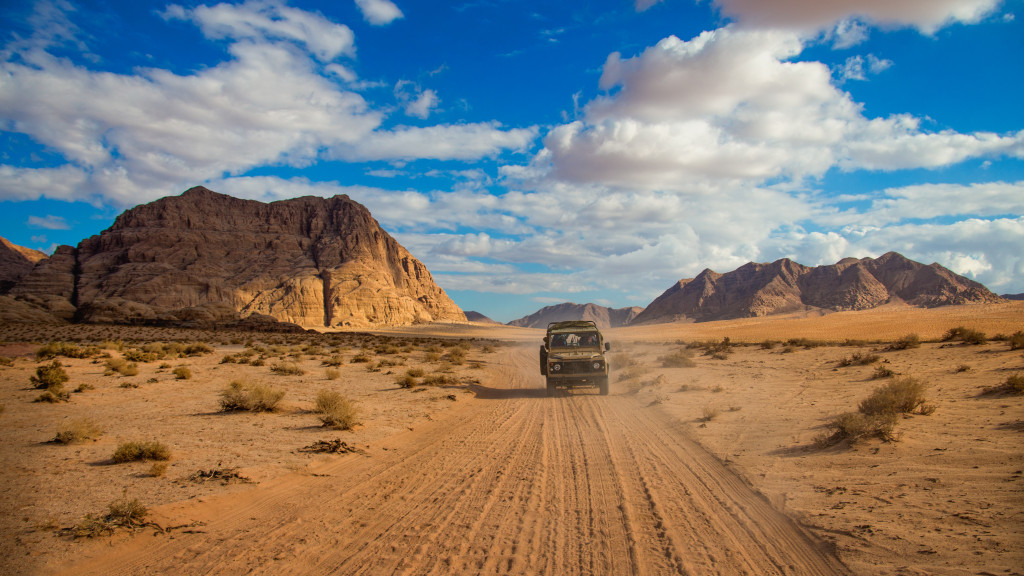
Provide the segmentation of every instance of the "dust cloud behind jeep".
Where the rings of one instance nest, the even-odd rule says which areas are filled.
[[[593,321],[565,321],[549,323],[543,344],[540,348],[540,373],[546,377],[548,395],[553,395],[558,388],[597,387],[602,395],[609,394],[609,367],[604,353],[611,349]]]

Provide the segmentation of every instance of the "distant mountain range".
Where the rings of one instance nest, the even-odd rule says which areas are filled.
[[[513,326],[535,328],[546,328],[549,323],[568,320],[585,320],[594,321],[599,328],[613,328],[627,325],[644,309],[637,307],[614,309],[590,303],[586,304],[564,303],[546,307],[531,315],[509,322],[508,325]]]
[[[332,198],[307,197],[268,203],[237,199],[199,187],[123,212],[109,229],[74,246],[60,246],[51,257],[0,239],[0,320],[215,326],[226,326],[246,319],[260,327],[276,321],[295,327],[362,326],[439,321],[495,322],[478,312],[463,313],[433,281],[429,271],[379,226],[366,208],[343,195]],[[646,307],[613,309],[595,304],[558,303],[507,324],[538,329],[562,320],[592,320],[601,328],[681,321],[702,322],[805,311],[862,310],[897,302],[923,307],[1007,301],[981,285],[936,264],[924,265],[891,251],[878,258],[846,258],[833,265],[807,267],[786,258],[770,263],[749,263],[724,275],[707,269],[694,278],[679,280]]]
[[[877,258],[846,258],[833,265],[806,267],[786,258],[767,264],[749,263],[725,275],[706,269],[693,279],[680,280],[652,302],[633,320],[633,324],[669,322],[681,320],[708,321],[763,316],[805,310],[841,311],[870,309],[891,302],[900,302],[921,307],[1005,301],[981,284],[954,273],[938,264],[925,265],[906,258],[894,251]]]

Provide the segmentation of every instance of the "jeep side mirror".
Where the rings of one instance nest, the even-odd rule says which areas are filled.
[[[605,345],[605,350],[608,351],[610,350],[610,343],[606,342]]]

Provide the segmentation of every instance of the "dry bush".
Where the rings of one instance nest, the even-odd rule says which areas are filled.
[[[407,373],[400,376],[396,379],[396,384],[401,388],[412,388],[416,387],[419,383],[418,379]]]
[[[987,343],[987,337],[983,332],[961,326],[949,329],[942,338],[942,341],[960,341],[966,344],[980,345]]]
[[[696,363],[693,359],[693,352],[685,348],[681,348],[674,352],[658,358],[663,368],[686,368],[695,367]]]
[[[61,387],[70,379],[59,360],[54,360],[49,364],[36,367],[36,376],[30,376],[30,381],[36,389],[47,389],[57,386]]]
[[[337,392],[324,389],[319,391],[316,398],[315,410],[324,426],[345,430],[350,429],[359,423],[357,419],[358,409],[353,403]]]
[[[982,394],[1001,394],[1020,395],[1024,394],[1024,375],[1018,373],[1008,377],[1002,384],[998,386],[985,388]]]
[[[155,440],[153,441],[144,442],[138,441],[120,443],[111,458],[114,463],[124,463],[137,461],[156,460],[164,461],[170,459],[171,453],[169,448],[161,442]]]
[[[329,368],[325,370],[325,378],[329,380],[336,380],[340,378],[340,371],[334,368]]]
[[[460,365],[464,364],[466,357],[466,353],[465,349],[461,348],[454,348],[445,355],[443,357],[446,361],[454,365]]]
[[[774,348],[778,343],[776,340],[766,339],[760,343],[760,348],[764,350],[770,350]]]
[[[451,376],[444,374],[433,374],[425,377],[422,383],[425,386],[451,386],[460,384],[459,380]]]
[[[703,422],[709,422],[720,414],[720,409],[714,406],[707,405],[702,408],[702,415],[700,419]]]
[[[336,354],[322,360],[321,362],[323,366],[328,366],[335,367],[343,365],[343,356]]]
[[[0,366],[9,367],[13,366],[13,359],[8,357],[0,356]]]
[[[168,467],[168,463],[164,461],[162,462],[154,462],[149,471],[148,475],[151,477],[161,477],[165,475]]]
[[[885,348],[888,350],[898,350],[915,349],[921,347],[921,342],[920,337],[916,334],[913,333],[903,336]]]
[[[62,422],[58,427],[53,443],[66,444],[78,443],[96,439],[103,433],[103,429],[97,424],[89,418],[82,418],[64,422]]]
[[[1024,349],[1024,331],[1017,331],[1008,338],[1008,342],[1011,350]]]
[[[858,365],[868,365],[878,361],[881,356],[874,354],[857,352],[848,357],[846,357],[839,361],[838,366],[843,367]]]
[[[184,366],[179,366],[174,368],[172,372],[176,379],[184,380],[191,379],[192,375],[191,371],[188,367]]]
[[[970,371],[972,369],[970,365],[964,364],[960,364],[955,368],[954,372],[957,373],[961,373]]]
[[[926,401],[924,394],[926,387],[924,383],[914,377],[899,377],[885,385],[875,389],[871,396],[861,402],[858,407],[859,411],[866,415],[889,414],[909,414],[921,410]]]
[[[145,521],[149,511],[137,498],[129,500],[125,495],[122,498],[108,504],[108,513],[104,516],[98,518],[88,514],[84,520],[72,528],[60,531],[64,534],[69,535],[75,538],[105,536],[113,534],[117,528],[136,528],[148,525]]]
[[[221,392],[221,410],[227,412],[236,411],[243,411],[262,412],[273,411],[284,396],[285,391],[261,384],[246,383],[236,380],[231,382],[227,388]]]
[[[122,358],[108,358],[105,362],[107,369],[104,375],[111,375],[115,373],[119,373],[123,376],[134,376],[138,374],[138,369],[137,364],[127,362]]]
[[[887,378],[891,377],[895,375],[894,371],[888,367],[883,365],[878,365],[870,378],[875,379],[880,379]]]
[[[837,416],[825,424],[829,433],[814,438],[814,443],[820,448],[825,448],[845,440],[851,445],[863,439],[870,437],[877,437],[887,442],[897,440],[895,433],[895,427],[898,420],[898,414],[894,413],[867,415],[857,412],[849,412]]]
[[[39,348],[36,353],[36,359],[39,361],[50,359],[60,356],[79,359],[88,357],[99,352],[98,347],[91,347],[84,349],[74,344],[62,342],[50,342]]]
[[[372,358],[366,354],[360,353],[353,357],[350,362],[353,363],[368,363],[372,361]]]
[[[305,374],[305,370],[293,363],[285,362],[282,362],[272,365],[271,371],[277,374],[284,375],[301,375]]]

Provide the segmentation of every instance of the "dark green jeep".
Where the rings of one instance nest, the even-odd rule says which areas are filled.
[[[597,387],[602,395],[609,394],[609,366],[604,354],[610,347],[593,321],[566,321],[549,323],[543,345],[540,348],[540,373],[546,377],[548,395],[553,395],[558,388]]]

